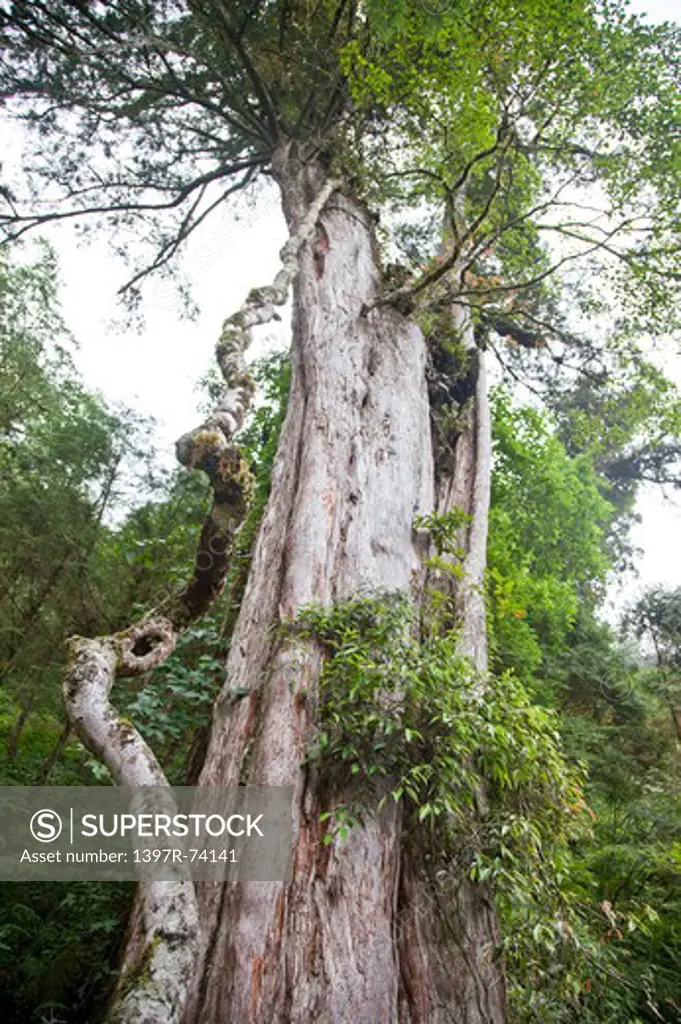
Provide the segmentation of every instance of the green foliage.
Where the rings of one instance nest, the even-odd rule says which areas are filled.
[[[573,357],[588,375],[568,389],[542,370],[558,423],[497,397],[488,581],[494,678],[480,681],[457,655],[455,637],[436,630],[415,641],[413,608],[391,595],[302,612],[299,633],[328,650],[320,693],[321,729],[310,761],[330,786],[331,820],[341,832],[385,798],[404,800],[408,826],[426,838],[434,857],[454,856],[468,839],[470,873],[493,886],[501,910],[513,1022],[640,1024],[679,1020],[679,832],[674,731],[660,674],[640,669],[594,616],[607,571],[625,550],[627,518],[640,479],[678,481],[679,400],[673,387],[635,350],[638,337],[678,329],[679,88],[677,27],[646,27],[615,0],[499,0],[429,4],[427,0],[197,4],[64,5],[15,4],[3,17],[0,91],[36,141],[26,172],[37,195],[54,197],[58,216],[109,209],[112,229],[144,216],[144,237],[156,244],[150,263],[162,269],[220,200],[270,166],[279,139],[295,139],[298,153],[343,176],[345,187],[381,210],[386,247],[406,237],[414,274],[443,271],[442,212],[459,263],[425,291],[418,319],[442,334],[440,371],[463,367],[459,338],[440,329],[451,299],[471,304],[478,344],[495,349],[509,375],[549,362],[560,374]],[[205,485],[181,476],[114,530],[105,522],[129,426],[84,390],[71,370],[54,301],[54,269],[49,258],[34,267],[0,267],[1,338],[5,377],[0,388],[0,469],[10,485],[0,497],[0,567],[8,582],[0,597],[6,630],[0,637],[5,681],[0,722],[7,751],[0,765],[5,782],[36,781],[61,735],[56,699],[65,633],[114,630],[187,575],[206,496]],[[223,607],[184,639],[161,673],[120,687],[117,697],[159,750],[175,780],[186,774],[191,732],[204,724],[248,570],[285,403],[286,371],[275,364],[263,371],[271,393],[242,437],[257,470],[256,503],[245,527]],[[0,964],[14,979],[4,1016],[17,1021],[38,1017],[41,980],[68,949],[69,981],[47,987],[47,999],[88,1020],[87,987],[106,977],[121,919],[92,888],[49,890],[13,894],[1,888]],[[456,540],[462,519],[422,518],[435,544],[430,575],[456,572]],[[584,833],[579,792],[554,734],[559,723],[571,760],[587,760],[595,840]],[[67,744],[52,781],[94,781],[93,767],[76,743]],[[0,218],[10,235],[35,222],[14,213],[29,207],[2,182]],[[356,782],[356,805],[347,796],[347,775]],[[419,610],[419,624],[443,624]],[[576,336],[574,320],[596,337]]]
[[[225,656],[249,571],[254,541],[269,493],[271,472],[285,411],[289,382],[289,364],[286,355],[276,354],[255,364],[251,369],[259,388],[257,406],[237,440],[255,477],[254,500],[239,535],[224,592],[207,616],[181,636],[174,652],[160,668],[144,678],[119,681],[115,698],[123,713],[135,723],[160,758],[169,779],[177,785],[188,784],[187,770],[194,767],[193,754],[196,738],[208,728],[213,703],[222,684]],[[177,473],[162,500],[157,498],[131,513],[118,530],[108,538],[105,556],[110,590],[123,614],[121,625],[129,621],[131,612],[141,614],[156,604],[169,589],[180,585],[188,575],[209,498],[207,483],[195,474]]]
[[[232,565],[226,585],[229,607],[225,624],[225,632],[229,637],[234,626],[250,569],[253,546],[270,491],[272,470],[287,406],[290,383],[290,361],[288,353],[275,353],[253,364],[251,371],[258,388],[258,398],[256,407],[238,438],[244,457],[249,460],[254,479],[253,499],[247,516],[238,534]]]
[[[600,356],[604,371],[600,377],[582,377],[573,382],[553,381],[551,389],[551,403],[556,419],[560,437],[570,454],[587,454],[604,480],[607,498],[626,516],[632,510],[637,489],[642,482],[678,485],[681,480],[681,397],[677,386],[656,366],[638,350],[622,324],[619,336],[604,339]],[[616,536],[611,539],[614,557],[621,561],[629,554],[625,539]]]
[[[505,392],[497,391],[493,398],[494,461],[488,557],[488,583],[492,661],[498,669],[512,668],[527,682],[565,643],[583,601],[594,607],[600,597],[609,567],[605,539],[615,511],[600,493],[599,480],[587,456],[570,457],[546,415],[530,407],[514,408]]]
[[[0,1015],[5,1024],[43,1024],[48,1021],[86,1024],[101,1017],[116,976],[115,961],[133,892],[131,883],[45,883],[3,883],[0,890]]]
[[[66,730],[60,696],[65,640],[70,633],[93,634],[109,632],[128,624],[136,609],[148,608],[188,575],[207,501],[206,488],[186,473],[171,480],[161,493],[148,489],[142,474],[147,460],[140,423],[131,414],[114,412],[80,382],[69,353],[72,342],[61,320],[57,301],[58,279],[53,253],[44,248],[33,263],[0,258],[0,472],[4,481],[0,494],[0,665],[0,785],[89,785],[109,782],[107,773]],[[131,897],[131,886],[59,885],[14,885],[0,884],[0,1018],[18,1024],[49,1019],[87,1022],[102,1012]],[[194,732],[206,723],[220,677],[224,650],[217,618],[188,631],[170,660],[144,690],[127,679],[114,698],[125,711],[134,713],[176,782],[186,783]],[[130,506],[130,485],[156,498],[137,508]]]
[[[609,627],[595,618],[604,574],[615,558],[627,526],[627,507],[613,506],[600,495],[613,493],[597,472],[628,440],[636,396],[624,404],[619,435],[614,407],[599,436],[594,415],[589,444],[562,426],[562,416],[580,405],[559,410],[561,429],[535,410],[514,408],[502,393],[494,401],[495,460],[491,510],[488,585],[494,669],[514,668],[537,701],[559,711],[559,727],[569,759],[589,766],[584,795],[593,817],[590,836],[575,837],[551,867],[544,907],[553,912],[537,915],[532,891],[524,890],[523,880],[499,899],[513,1024],[530,1024],[538,1019],[554,1024],[678,1021],[681,1002],[678,983],[680,881],[678,850],[681,827],[675,734],[669,699],[675,694],[670,675],[642,667]],[[655,590],[630,613],[630,629],[640,636],[651,635],[651,626],[667,623],[665,653],[674,652],[675,599]],[[637,431],[650,413],[644,404],[634,416]]]
[[[151,491],[145,504],[131,508],[117,475],[120,462],[135,439],[129,420],[117,418],[82,387],[70,362],[56,303],[56,269],[49,251],[36,265],[3,266],[0,294],[7,315],[0,330],[4,366],[0,390],[0,460],[10,471],[1,497],[0,564],[7,568],[8,588],[0,593],[7,630],[0,636],[5,672],[0,697],[0,785],[31,785],[46,780],[55,785],[109,784],[109,774],[74,738],[65,736],[60,690],[65,638],[72,632],[109,632],[125,626],[187,580],[210,496],[208,487],[196,474],[178,473]],[[62,884],[3,885],[0,891],[0,1018],[10,1024],[50,1021],[87,1022],[100,1018],[116,971],[116,960],[132,896],[131,885]],[[222,684],[229,636],[250,564],[251,547],[269,491],[269,480],[288,391],[288,361],[277,356],[254,368],[263,398],[243,433],[242,443],[256,478],[255,503],[243,531],[226,593],[205,618],[186,632],[165,664],[149,676],[118,681],[114,704],[137,725],[158,756],[171,783],[185,785],[196,779],[214,699]]]
[[[342,0],[282,0],[258,6],[237,0],[227,5],[126,3],[121,9],[88,9],[51,2],[12,8],[3,21],[0,87],[11,112],[38,128],[28,170],[36,191],[49,181],[58,216],[108,212],[114,229],[142,217],[148,239],[150,213],[156,223],[154,256],[139,269],[165,269],[189,234],[220,205],[206,185],[214,182],[224,198],[249,184],[260,169],[271,172],[273,155],[282,140],[295,140],[299,153],[344,176],[347,188],[407,221],[417,209],[440,218],[445,208],[464,258],[450,286],[477,307],[490,306],[527,322],[561,328],[555,300],[566,284],[583,309],[603,300],[602,280],[610,281],[619,313],[657,333],[678,323],[678,204],[681,185],[675,124],[679,117],[678,28],[669,24],[650,26],[632,16],[621,0],[513,0],[345,4]],[[19,214],[10,187],[2,191],[6,231],[12,238],[41,219]],[[580,273],[579,288],[566,276],[575,257],[602,275]],[[440,231],[431,232],[421,263],[439,245]],[[116,157],[122,144],[130,149],[123,179]],[[59,138],[60,161],[44,142]]]
[[[224,603],[216,608],[198,624],[189,629],[181,636],[173,653],[162,666],[148,677],[142,677],[136,686],[120,686],[116,704],[123,715],[133,721],[161,761],[170,784],[185,785],[194,782],[187,777],[188,768],[192,767],[192,753],[194,738],[200,730],[206,730],[209,724],[214,701],[223,683],[226,646],[219,620],[224,611]]]
[[[532,704],[522,685],[509,673],[495,680],[482,680],[457,652],[457,637],[453,632],[416,640],[413,634],[414,609],[403,594],[385,594],[340,603],[332,608],[308,607],[299,612],[294,627],[297,639],[319,642],[327,655],[320,683],[320,727],[310,758],[327,786],[333,806],[324,816],[334,823],[326,841],[332,841],[335,831],[343,833],[358,819],[382,806],[386,800],[404,801],[408,826],[416,830],[434,868],[450,862],[463,843],[471,843],[473,878],[490,881],[498,893],[508,892],[526,900],[531,889],[538,905],[559,851],[577,830],[575,809],[580,797],[580,774],[569,768],[561,752],[555,715]],[[353,804],[339,799],[347,790],[348,776],[353,779]]]
[[[0,258],[0,353],[3,369],[0,384],[0,474],[4,482],[0,495],[0,604],[3,625],[0,634],[0,663],[5,687],[21,707],[58,709],[58,678],[64,658],[61,640],[66,633],[96,631],[103,622],[91,581],[97,547],[106,531],[105,519],[115,501],[123,501],[130,481],[128,459],[140,456],[141,424],[129,412],[115,413],[82,386],[68,353],[71,340],[62,323],[57,302],[57,273],[53,254],[45,247],[33,263],[10,262],[5,255]],[[141,483],[142,460],[135,474]]]
[[[602,280],[609,280],[617,293],[617,312],[657,333],[678,322],[674,307],[678,278],[673,264],[679,249],[677,227],[669,214],[680,198],[678,147],[670,139],[668,118],[679,105],[678,62],[672,57],[679,30],[673,25],[650,27],[627,15],[624,4],[537,0],[519,3],[505,0],[490,4],[446,4],[439,16],[428,15],[425,4],[401,4],[399,16],[385,16],[382,31],[347,42],[340,58],[355,103],[366,119],[350,142],[359,180],[374,204],[387,203],[401,217],[406,208],[450,213],[453,242],[463,247],[456,280],[450,282],[450,294],[512,316],[516,323],[566,342],[557,301],[563,286],[569,283],[573,305],[603,302]],[[592,267],[594,287],[581,276],[577,289],[568,274],[576,256]],[[421,265],[440,243],[440,231],[431,229],[415,260]],[[594,206],[603,201],[603,215],[612,219],[606,228],[593,218]],[[649,158],[645,137],[660,160]],[[590,186],[597,181],[602,191],[598,198]],[[570,208],[562,201],[570,188]],[[632,227],[637,240],[624,237]]]
[[[565,873],[567,895],[575,911],[577,937],[588,955],[579,972],[582,986],[567,999],[550,990],[550,963],[535,963],[528,979],[526,963],[518,963],[517,974],[525,977],[525,990],[545,993],[544,1016],[551,1021],[615,1022],[620,1021],[677,1021],[681,1005],[677,966],[681,948],[679,918],[681,814],[674,730],[649,672],[636,667],[617,646],[608,627],[582,622],[563,655],[563,677],[561,727],[567,751],[589,763],[589,779],[585,795],[594,812],[593,839],[573,844]]]
[[[681,669],[681,588],[650,587],[628,612],[623,623],[639,639],[648,638],[652,643],[657,661],[659,666],[673,670],[678,673]]]
[[[457,546],[461,529],[469,523],[472,518],[455,505],[447,514],[443,515],[432,513],[425,515],[417,516],[414,521],[415,528],[428,531],[429,536],[438,556],[448,553],[457,553]]]
[[[0,632],[0,785],[35,785],[47,780],[56,785],[89,785],[97,781],[82,745],[67,737],[60,696],[65,637],[72,632],[101,632],[122,609],[106,590],[115,579],[106,566],[112,532],[108,515],[127,506],[131,481],[139,491],[146,457],[140,452],[145,426],[130,413],[110,410],[100,397],[85,390],[69,355],[73,344],[59,313],[57,268],[52,250],[42,245],[33,262],[12,260],[0,253],[0,467],[0,613],[3,622]],[[0,1017],[9,1024],[49,1020],[87,1021],[102,1010],[131,895],[131,886],[1,884],[0,891]],[[138,460],[133,475],[128,464],[131,458]]]

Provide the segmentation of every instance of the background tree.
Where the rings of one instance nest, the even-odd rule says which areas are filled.
[[[681,742],[681,601],[681,590],[659,587],[649,589],[630,611],[625,620],[632,632],[640,639],[645,637],[652,643],[656,660],[658,681],[661,693],[669,709],[678,741]]]
[[[76,374],[69,352],[72,342],[60,318],[57,302],[57,280],[54,254],[45,247],[34,262],[10,262],[4,257],[0,266],[0,349],[3,370],[0,388],[0,468],[4,484],[0,499],[0,544],[3,585],[0,592],[3,626],[0,638],[0,659],[4,695],[19,709],[6,747],[9,758],[15,754],[19,738],[32,709],[59,709],[57,685],[64,665],[63,639],[65,632],[97,630],[107,623],[94,582],[97,547],[106,532],[107,514],[125,499],[131,480],[131,460],[137,462],[134,472],[141,479],[147,457],[145,425],[129,412],[113,413],[99,397],[87,392]]]
[[[0,688],[0,784],[5,785],[89,785],[111,781],[106,771],[73,736],[58,694],[66,657],[65,641],[72,632],[99,632],[125,626],[132,608],[153,605],[160,594],[188,571],[203,517],[206,487],[197,476],[181,475],[160,483],[149,477],[149,423],[107,407],[100,396],[87,392],[71,361],[73,341],[62,322],[57,299],[58,276],[53,252],[41,246],[33,263],[21,252],[3,260],[1,282],[0,464],[2,468],[0,558],[2,568],[2,684]],[[5,1021],[89,1021],[102,1017],[116,977],[117,960],[133,896],[131,884],[0,884],[0,1016]],[[194,778],[214,695],[219,691],[228,607],[227,594],[212,615],[186,634],[178,650],[155,678],[120,690],[124,712],[134,715],[162,758],[170,779],[181,785]],[[258,413],[259,428],[268,430],[267,402]]]
[[[513,407],[502,392],[495,401],[495,466],[493,478],[488,585],[493,666],[516,670],[538,704],[558,711],[558,724],[571,759],[589,766],[584,795],[591,821],[589,830],[551,861],[552,894],[543,894],[543,913],[535,917],[523,886],[500,890],[512,1019],[516,1021],[674,1021],[680,1010],[674,963],[678,956],[679,808],[674,731],[660,683],[642,661],[642,652],[626,644],[598,617],[606,574],[619,567],[621,544],[633,519],[631,511],[603,498],[611,493],[610,481],[595,470],[610,463],[607,442],[571,456],[560,440],[566,405],[555,418],[531,408]],[[510,851],[493,864],[494,872],[514,871],[516,861]],[[624,432],[616,431],[610,441],[616,453],[627,440]]]

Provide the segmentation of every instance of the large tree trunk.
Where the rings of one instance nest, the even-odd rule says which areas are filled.
[[[426,375],[426,345],[419,328],[389,307],[362,312],[376,298],[380,282],[370,217],[351,199],[336,191],[325,208],[314,243],[304,247],[295,288],[291,394],[272,482],[272,493],[256,544],[250,577],[228,658],[226,687],[218,700],[201,785],[294,785],[294,845],[292,882],[198,887],[202,953],[185,1017],[186,1023],[321,1024],[459,1021],[463,1024],[503,1022],[503,987],[487,953],[497,939],[493,915],[482,893],[464,883],[455,912],[461,924],[454,943],[439,933],[437,959],[433,953],[434,930],[425,935],[417,910],[419,875],[411,860],[419,851],[402,849],[400,808],[393,804],[352,832],[344,844],[322,845],[324,801],[303,766],[315,726],[315,698],[321,655],[294,649],[276,628],[306,603],[329,604],[376,588],[420,592],[423,550],[412,526],[415,515],[432,511],[436,500]],[[287,218],[293,230],[317,185],[287,165],[279,173]],[[475,492],[475,471],[466,474],[470,496]]]

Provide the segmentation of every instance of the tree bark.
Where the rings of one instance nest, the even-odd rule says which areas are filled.
[[[421,936],[416,960],[403,939],[402,920],[413,933],[420,882],[409,860],[419,853],[402,847],[400,808],[393,804],[351,832],[346,842],[322,845],[324,800],[303,766],[315,728],[320,651],[298,651],[276,629],[304,604],[329,604],[380,588],[421,592],[423,543],[413,528],[414,517],[453,500],[457,488],[440,482],[436,498],[426,379],[426,343],[418,327],[389,307],[369,309],[379,294],[380,277],[370,218],[353,199],[336,191],[324,208],[313,243],[303,247],[295,286],[291,392],[267,508],[255,548],[251,572],[228,658],[226,685],[217,702],[201,784],[209,786],[241,784],[294,785],[294,872],[290,884],[199,885],[200,955],[184,1023],[325,1024],[459,1021],[463,1024],[502,1024],[503,988],[487,954],[498,936],[487,898],[463,883],[455,910],[463,923],[456,942],[438,946],[438,970],[427,957]],[[287,162],[278,169],[287,220],[294,231],[319,184]],[[484,483],[467,471],[469,494],[484,497]],[[480,551],[481,535],[472,526],[468,542]],[[418,979],[439,983],[432,997]],[[481,986],[494,994],[482,999]]]
[[[666,700],[670,713],[677,741],[681,745],[681,708],[677,702],[673,698],[669,697]]]

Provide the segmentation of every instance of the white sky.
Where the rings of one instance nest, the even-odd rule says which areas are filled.
[[[103,239],[86,247],[77,246],[72,228],[63,225],[44,232],[58,252],[63,280],[63,307],[66,320],[81,345],[75,361],[89,386],[102,392],[109,401],[122,402],[152,416],[158,421],[157,444],[170,455],[174,440],[197,423],[196,383],[212,364],[213,350],[223,318],[238,307],[251,287],[270,282],[278,268],[278,252],[285,239],[285,228],[273,188],[268,201],[249,211],[242,203],[239,222],[232,216],[217,217],[191,238],[181,263],[193,281],[193,294],[201,313],[196,321],[189,322],[178,319],[176,297],[171,286],[160,283],[147,286],[144,307],[146,327],[141,333],[115,331],[110,323],[120,314],[115,292],[126,278],[126,268],[113,258]],[[613,598],[626,601],[642,585],[654,582],[681,583],[681,506],[666,500],[657,488],[648,488],[638,503],[643,522],[634,529],[633,540],[644,552],[638,563],[640,580],[623,580],[613,587]],[[631,0],[630,10],[647,14],[652,21],[679,19],[680,0]],[[18,153],[3,153],[4,170],[8,172]],[[268,347],[267,332],[256,340],[257,355]],[[285,337],[286,320],[276,330],[280,338]]]

